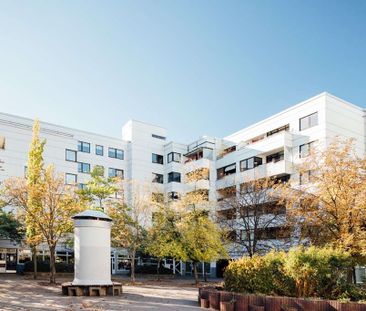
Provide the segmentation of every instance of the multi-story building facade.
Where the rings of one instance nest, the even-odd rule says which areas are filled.
[[[76,184],[82,189],[90,177],[90,172],[95,165],[104,166],[105,176],[117,176],[152,184],[151,192],[162,194],[165,200],[178,200],[180,195],[198,188],[207,192],[210,201],[214,203],[219,202],[222,198],[223,189],[230,187],[239,188],[242,183],[251,179],[272,176],[297,182],[304,182],[294,168],[312,147],[323,148],[336,136],[343,138],[354,138],[356,150],[359,155],[365,155],[366,135],[365,110],[327,93],[323,93],[223,138],[204,136],[189,145],[166,141],[167,132],[164,128],[138,121],[132,120],[123,126],[121,138],[114,138],[52,124],[41,122],[41,137],[46,139],[44,158],[46,163],[53,163],[57,171],[65,175],[65,183]],[[0,158],[3,162],[0,174],[0,181],[12,176],[24,176],[26,170],[27,156],[32,134],[33,120],[1,113],[0,118]],[[193,184],[187,181],[186,175],[195,170],[205,170],[202,179]],[[117,272],[126,255],[122,254],[119,260],[116,256],[114,268]],[[216,266],[211,264],[212,272]],[[232,256],[241,256],[233,253]]]

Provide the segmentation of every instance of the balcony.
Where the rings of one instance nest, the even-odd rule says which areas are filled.
[[[240,183],[246,182],[251,180],[256,179],[267,177],[280,175],[285,174],[292,174],[293,169],[292,164],[290,161],[282,160],[283,161],[273,162],[268,163],[255,167],[254,169],[246,170],[248,171],[239,172],[237,179],[237,182]]]
[[[266,153],[271,151],[285,147],[292,147],[292,136],[293,136],[290,132],[286,131],[283,131],[276,134],[274,134],[270,136],[266,136],[262,139],[252,143],[240,143],[237,150],[250,149],[257,150],[259,155],[261,153]]]
[[[210,181],[208,180],[198,180],[198,181],[187,183],[186,184],[186,192],[189,192],[201,189],[208,190],[210,189]]]
[[[184,168],[184,170],[186,174],[193,171],[203,168],[205,168],[209,169],[210,167],[210,160],[205,158],[201,158],[201,159],[194,161],[190,161],[185,163]]]

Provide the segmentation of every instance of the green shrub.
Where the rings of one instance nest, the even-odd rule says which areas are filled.
[[[291,249],[288,253],[282,252],[271,252],[263,256],[244,257],[238,260],[230,262],[224,274],[224,283],[227,290],[244,293],[252,293],[272,295],[281,295],[303,297],[317,297],[329,299],[358,300],[364,300],[366,297],[366,292],[364,288],[351,283],[347,281],[347,277],[352,270],[354,265],[351,255],[344,251],[328,248],[311,247],[307,248],[299,247]]]
[[[250,293],[275,294],[286,295],[292,295],[294,292],[294,282],[287,276],[283,272],[283,265],[285,253],[281,252],[271,252],[264,256],[260,256],[256,255],[251,258],[249,257],[244,257],[236,261],[231,261],[224,273],[225,288],[231,291]]]

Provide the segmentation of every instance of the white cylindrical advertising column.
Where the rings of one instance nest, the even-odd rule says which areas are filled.
[[[112,219],[104,213],[99,211],[88,210],[74,216],[74,258],[75,276],[72,285],[112,285],[111,276],[111,223]]]

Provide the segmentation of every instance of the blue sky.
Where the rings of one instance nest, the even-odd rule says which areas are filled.
[[[168,129],[169,139],[188,143],[202,134],[224,136],[321,92],[328,91],[355,104],[366,107],[366,1],[360,0],[302,0],[218,1],[212,0],[120,1],[44,1],[0,0],[0,111],[40,119],[46,121],[119,137],[122,125],[130,118],[161,125]]]

